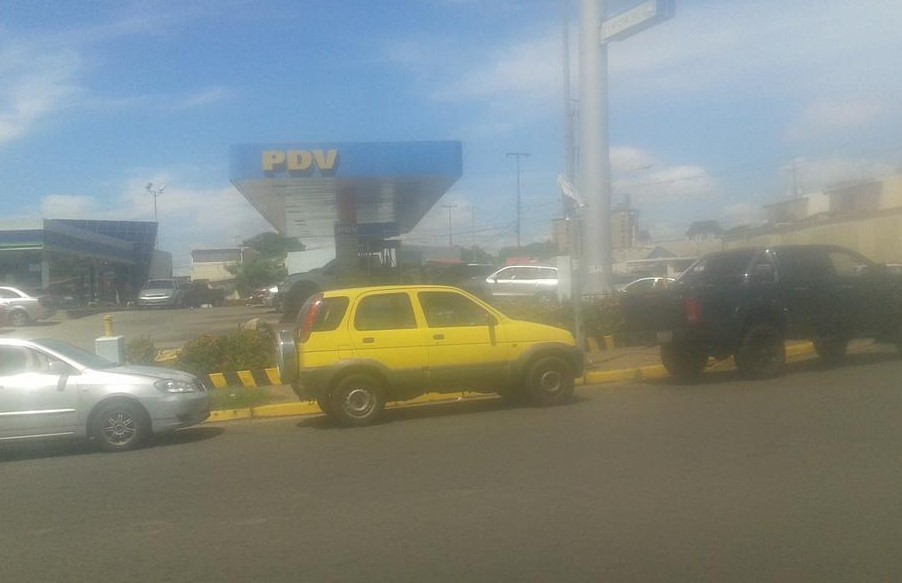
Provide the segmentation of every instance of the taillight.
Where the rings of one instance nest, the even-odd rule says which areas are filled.
[[[308,308],[304,314],[298,334],[298,342],[302,343],[308,340],[317,320],[318,315],[323,303],[322,295],[312,297]]]
[[[683,307],[686,320],[689,325],[697,325],[701,323],[701,312],[700,307],[696,299],[692,298],[685,298],[683,301]]]

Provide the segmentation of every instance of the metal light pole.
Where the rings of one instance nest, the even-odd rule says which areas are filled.
[[[158,196],[162,194],[166,188],[166,185],[162,185],[158,188],[154,188],[154,184],[151,182],[146,185],[147,192],[153,196],[154,206],[154,222],[158,222],[157,209],[157,200]]]
[[[521,158],[529,157],[530,154],[526,152],[508,152],[505,157],[514,157],[516,160],[517,182],[516,199],[516,244],[518,250],[521,246],[521,208],[520,171],[520,162]]]
[[[162,185],[158,188],[154,188],[154,184],[150,181],[146,186],[147,192],[153,196],[154,206],[154,221],[157,225],[157,230],[159,231],[159,227],[157,211],[157,200],[158,196],[162,194],[166,188],[166,185]],[[155,246],[158,244],[159,236],[158,232],[155,238]]]
[[[605,0],[582,0],[580,35],[580,153],[578,192],[585,198],[586,204],[583,256],[585,260],[586,292],[598,295],[613,289],[612,245],[610,236],[611,184],[608,136],[607,43],[625,39],[674,15],[674,0],[647,0],[619,14],[608,19]]]

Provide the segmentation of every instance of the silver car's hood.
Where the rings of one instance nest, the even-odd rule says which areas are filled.
[[[183,371],[161,367],[136,365],[125,365],[102,370],[102,372],[115,374],[134,375],[148,377],[148,376],[163,379],[172,379],[184,381],[192,381],[198,378],[194,375]]]

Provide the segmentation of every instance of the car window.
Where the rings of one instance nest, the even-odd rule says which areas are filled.
[[[30,358],[29,360],[26,348],[15,346],[2,346],[0,349],[0,375],[13,375],[27,372],[29,369]]]
[[[360,300],[355,313],[354,326],[358,331],[401,329],[409,329],[417,327],[416,321],[409,296],[405,293],[386,293],[366,296]]]
[[[549,280],[557,279],[557,273],[555,269],[551,268],[539,268],[538,272],[538,277],[542,279],[551,279]]]
[[[827,255],[835,274],[841,278],[859,278],[866,274],[871,263],[865,260],[860,256],[840,250],[832,250]]]
[[[830,272],[830,266],[821,250],[814,248],[799,247],[782,249],[777,257],[777,261],[780,278],[785,281],[803,283],[823,281],[829,278]]]
[[[11,299],[17,299],[21,297],[20,295],[16,293],[12,290],[6,289],[0,289],[0,298]]]
[[[435,327],[485,326],[492,320],[491,315],[482,307],[465,296],[451,292],[420,292],[418,296],[428,327]]]
[[[777,272],[776,265],[772,252],[761,252],[754,260],[749,269],[749,273],[754,282],[759,283],[774,283],[777,279]]]
[[[691,266],[680,278],[681,283],[720,283],[728,281],[739,282],[745,274],[753,257],[756,253],[756,249],[744,249],[728,253],[719,253],[704,257]]]

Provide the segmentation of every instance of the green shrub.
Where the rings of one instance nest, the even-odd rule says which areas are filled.
[[[142,335],[126,342],[126,358],[128,363],[134,365],[154,365],[157,353],[157,350],[151,337]]]
[[[183,348],[178,360],[177,368],[199,375],[220,372],[259,369],[275,365],[275,342],[273,330],[265,326],[257,329],[242,329],[223,335],[206,334],[186,343]]]
[[[573,306],[569,301],[559,304],[538,302],[530,299],[518,298],[494,298],[492,304],[510,318],[546,324],[565,328],[573,332],[574,317]],[[618,295],[601,295],[599,296],[585,296],[583,302],[583,327],[585,336],[599,340],[604,336],[621,336],[624,332],[624,322]]]

